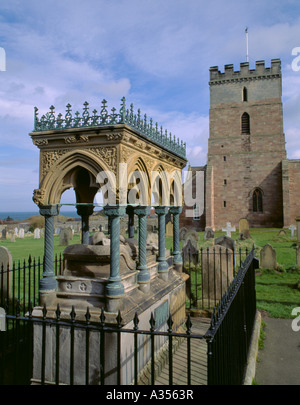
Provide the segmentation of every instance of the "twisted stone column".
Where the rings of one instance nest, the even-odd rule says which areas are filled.
[[[173,214],[173,255],[174,265],[175,269],[179,271],[182,270],[182,256],[179,247],[179,216],[182,211],[182,207],[178,206],[179,207],[171,207],[170,209],[170,213]]]
[[[86,206],[79,206],[81,205],[77,206],[77,212],[79,216],[81,216],[82,229],[81,234],[81,240],[82,244],[89,244],[89,216],[92,215],[93,211],[93,207],[92,205]]]
[[[135,207],[134,212],[138,216],[139,226],[139,231],[138,236],[139,234],[138,244],[139,242],[138,261],[137,270],[139,270],[138,278],[139,288],[144,292],[150,292],[150,273],[147,266],[147,252],[146,248],[147,238],[147,217],[150,212],[150,207],[146,206]]]
[[[110,241],[110,275],[106,289],[106,296],[108,299],[107,306],[108,312],[114,312],[120,308],[120,299],[124,294],[124,287],[121,281],[120,272],[120,216],[123,216],[125,213],[125,207],[117,206],[105,206],[104,209],[105,214],[109,217]]]
[[[159,246],[158,267],[158,272],[159,276],[165,280],[167,280],[168,276],[168,264],[166,260],[165,253],[165,231],[166,223],[165,218],[168,211],[168,207],[162,206],[157,206],[159,207],[155,207],[155,211],[158,216],[159,241]]]
[[[44,267],[42,277],[39,283],[39,289],[40,293],[51,292],[55,290],[57,284],[55,276],[53,269],[54,251],[54,242],[53,238],[54,230],[54,216],[59,215],[59,209],[58,205],[47,205],[39,207],[40,211],[40,215],[45,216],[45,226],[44,249]]]

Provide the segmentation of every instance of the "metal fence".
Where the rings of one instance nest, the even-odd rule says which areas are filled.
[[[209,248],[202,248],[198,251],[193,249],[182,252],[183,262],[183,271],[190,276],[187,282],[187,309],[211,309],[216,306],[228,288],[249,253],[249,250],[240,248],[233,251],[227,248],[223,248],[217,245]]]
[[[43,270],[43,260],[29,256],[28,260],[14,262],[11,268],[8,265],[5,269],[2,263],[0,270],[0,306],[3,307],[8,304],[8,313],[15,313],[16,305],[18,301],[20,308],[20,313],[24,315],[31,303],[33,306],[38,305],[39,299],[39,282],[42,276]],[[53,267],[54,274],[59,276],[62,272],[63,266],[63,258],[61,254],[55,256]]]
[[[92,320],[88,309],[85,315],[85,320],[77,320],[74,307],[68,318],[62,316],[59,306],[50,317],[45,306],[40,316],[36,316],[31,302],[26,313],[22,313],[22,308],[18,300],[14,312],[6,315],[6,332],[0,332],[0,384],[93,384],[106,385],[110,383],[113,374],[117,385],[128,384],[128,377],[131,384],[154,384],[164,365],[168,368],[168,380],[165,385],[176,384],[173,363],[178,347],[186,347],[186,352],[180,363],[185,372],[185,385],[195,384],[192,379],[192,372],[195,350],[200,344],[205,344],[207,355],[205,359],[208,385],[225,384],[242,384],[256,312],[255,281],[256,260],[253,249],[240,267],[232,283],[212,312],[212,317],[207,333],[195,333],[189,316],[182,332],[172,330],[173,324],[171,315],[162,328],[156,329],[153,314],[149,321],[149,329],[140,328],[137,313],[132,321],[132,327],[124,327],[120,312],[114,324],[107,322],[103,309],[98,321]],[[114,361],[107,355],[108,346],[115,341]],[[131,343],[130,352],[123,342],[127,340],[130,335]],[[34,349],[40,354],[38,364],[35,363]],[[69,342],[66,347],[66,336]],[[38,338],[35,334],[38,329]],[[38,349],[33,347],[38,344]]]

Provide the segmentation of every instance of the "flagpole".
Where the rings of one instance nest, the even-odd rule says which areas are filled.
[[[245,30],[246,36],[246,61],[249,62],[248,47],[248,28],[247,26]]]

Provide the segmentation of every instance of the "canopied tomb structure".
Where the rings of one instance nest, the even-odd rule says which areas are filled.
[[[169,312],[173,313],[175,326],[183,322],[185,315],[185,282],[181,272],[182,260],[179,248],[179,216],[181,212],[182,198],[181,172],[186,163],[186,147],[183,143],[141,114],[139,109],[135,114],[132,104],[128,110],[123,97],[119,112],[113,107],[109,113],[106,100],[102,101],[100,112],[90,112],[88,102],[84,103],[83,113],[73,112],[70,103],[66,108],[66,113],[56,115],[53,105],[47,114],[40,117],[36,107],[34,129],[30,134],[34,144],[40,149],[39,187],[34,192],[33,200],[39,206],[40,212],[45,218],[45,260],[43,276],[40,282],[40,305],[46,303],[49,313],[56,308],[58,302],[62,308],[69,308],[73,305],[84,313],[87,307],[99,318],[99,311],[104,308],[108,315],[121,310],[124,323],[132,320],[135,312],[152,311],[167,299]],[[62,193],[71,188],[75,189],[77,213],[82,217],[82,244],[68,246],[64,251],[65,269],[61,276],[55,277],[53,270],[53,249],[54,217],[59,214]],[[108,219],[109,235],[97,234],[90,239],[89,218],[93,212],[95,197],[100,189],[103,194],[103,210]],[[147,219],[152,205],[158,217],[158,244],[147,242]],[[169,212],[173,217],[173,254],[165,249],[165,217]],[[129,238],[120,237],[120,221],[127,213]],[[138,238],[134,240],[134,218],[138,220]]]

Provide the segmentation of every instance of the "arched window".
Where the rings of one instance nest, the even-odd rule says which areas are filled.
[[[250,134],[250,118],[249,114],[245,112],[242,116],[241,119],[241,133],[244,134]]]
[[[246,87],[243,87],[242,98],[243,101],[246,102],[248,101],[248,92]]]
[[[253,193],[253,212],[263,212],[263,200],[262,191],[259,189],[255,189]]]

